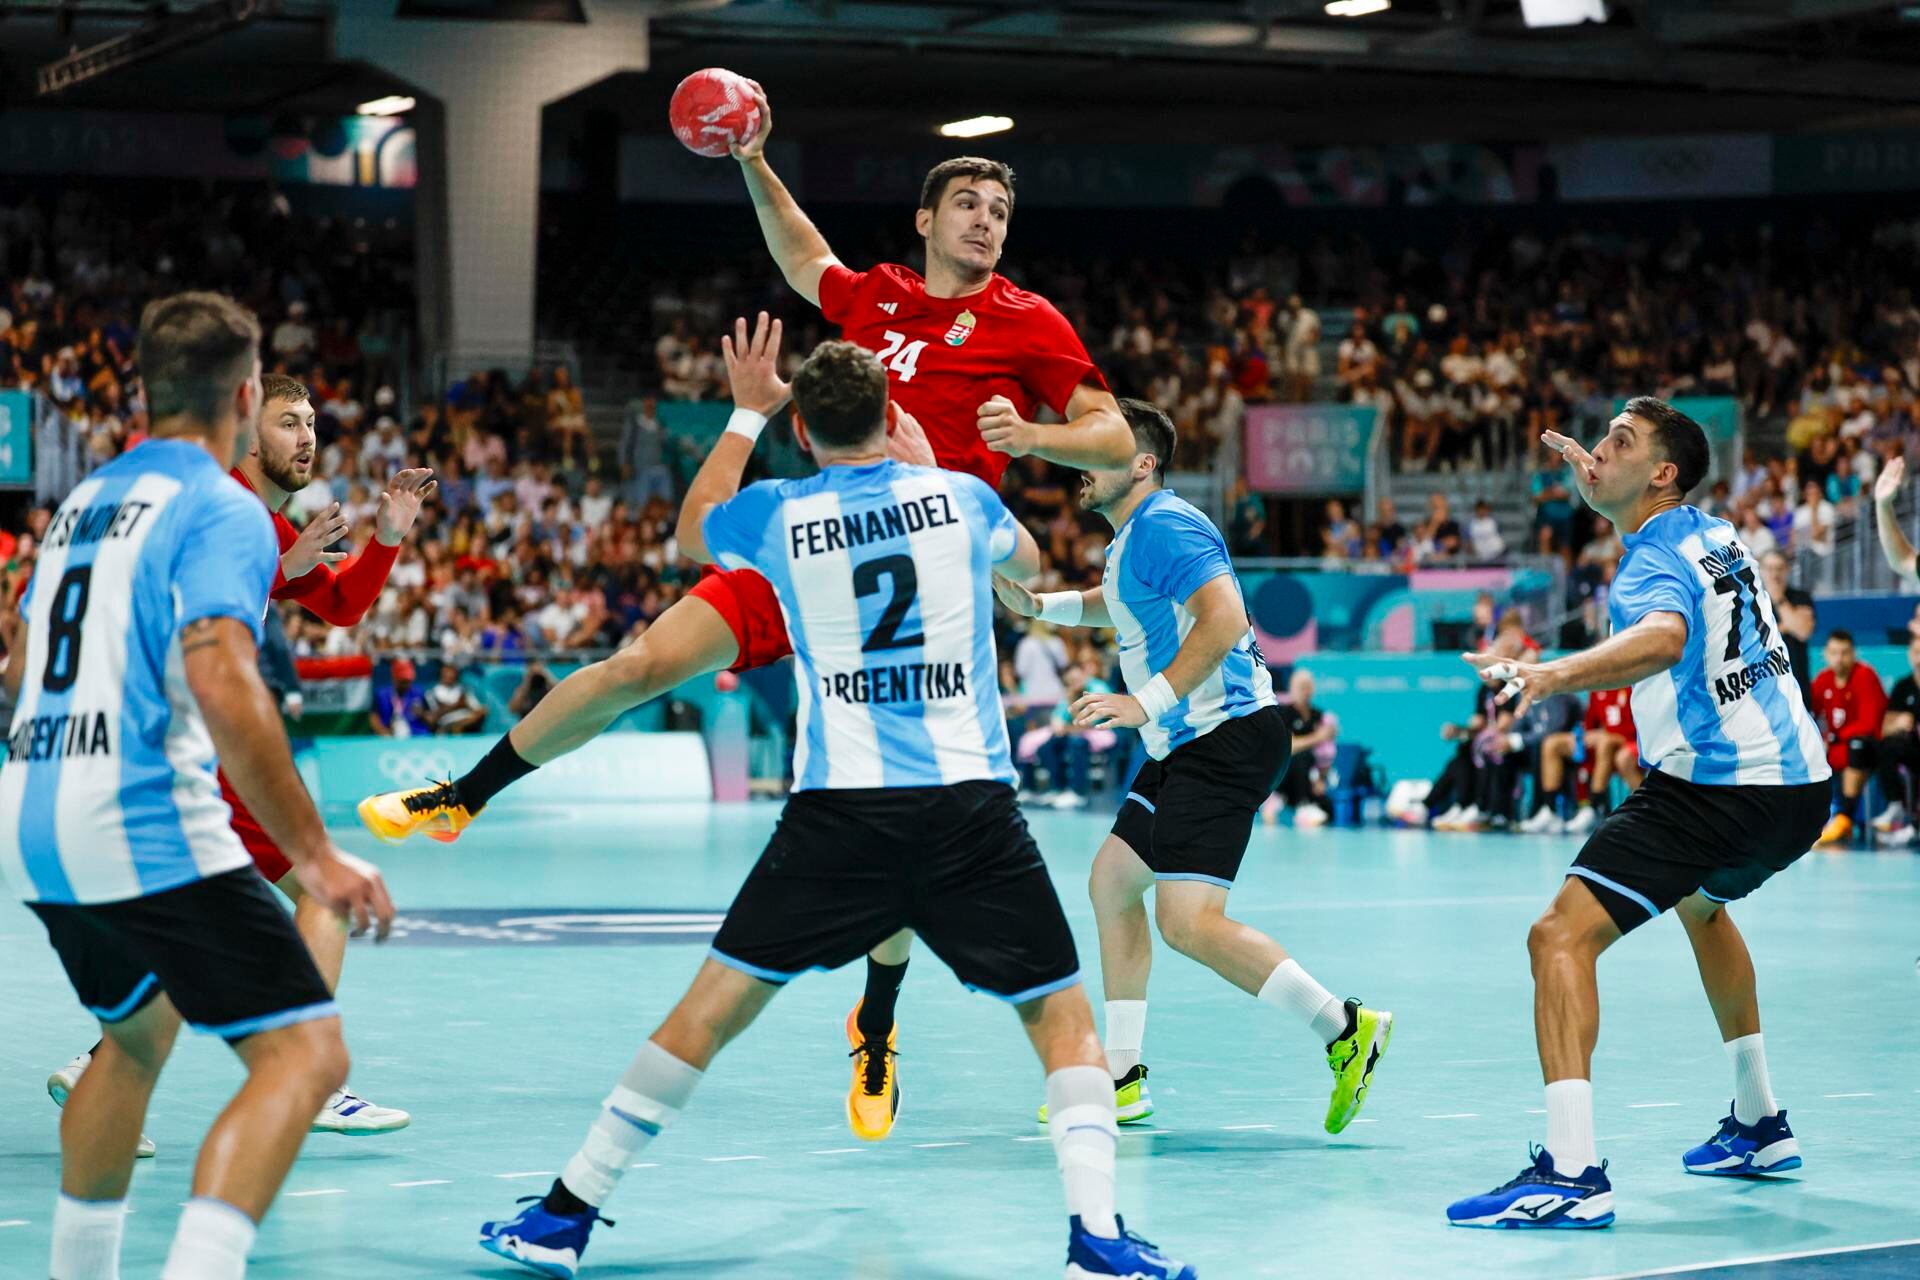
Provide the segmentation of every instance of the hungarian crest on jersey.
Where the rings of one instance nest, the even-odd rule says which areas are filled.
[[[952,325],[945,335],[945,342],[949,345],[955,347],[961,346],[971,335],[977,324],[976,316],[969,310],[963,310],[955,319]]]

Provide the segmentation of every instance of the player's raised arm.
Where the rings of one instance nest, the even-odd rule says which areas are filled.
[[[1249,620],[1236,580],[1229,573],[1209,579],[1187,596],[1182,607],[1196,620],[1171,661],[1137,694],[1085,694],[1073,704],[1074,722],[1082,727],[1139,727],[1179,702],[1207,679],[1248,632]]]
[[[1020,617],[1036,617],[1058,626],[1112,628],[1114,624],[1105,603],[1104,586],[1084,591],[1034,593],[1022,583],[996,572],[993,583],[997,598],[1011,612]]]
[[[778,376],[782,323],[760,311],[751,335],[743,317],[736,320],[734,335],[722,337],[722,348],[736,409],[725,430],[689,486],[675,527],[679,551],[701,564],[715,562],[705,541],[704,522],[709,512],[738,494],[740,481],[759,435],[769,417],[791,400],[791,387]]]
[[[184,677],[201,711],[222,764],[237,793],[292,863],[305,891],[349,919],[357,935],[372,925],[385,938],[395,910],[377,870],[335,848],[293,763],[286,735],[273,700],[260,677],[252,634],[246,622],[227,616],[208,616],[188,621],[179,632]]]
[[[1897,577],[1910,578],[1920,571],[1920,564],[1916,560],[1916,549],[1899,527],[1894,504],[1904,478],[1904,458],[1896,458],[1887,463],[1875,481],[1874,492],[1875,516],[1879,543],[1888,564]]]
[[[789,286],[816,306],[820,304],[819,283],[827,268],[840,263],[819,231],[810,221],[765,159],[764,150],[772,127],[771,110],[765,92],[757,82],[749,81],[760,112],[761,125],[753,137],[731,149],[739,163],[768,248]]]

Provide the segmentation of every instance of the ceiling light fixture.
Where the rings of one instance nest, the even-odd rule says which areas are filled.
[[[1324,11],[1328,16],[1339,17],[1359,17],[1390,10],[1392,0],[1328,0],[1324,7]]]
[[[973,138],[1008,131],[1013,127],[1014,122],[1011,117],[984,115],[946,123],[940,126],[938,131],[942,136],[956,138]]]
[[[357,108],[357,114],[364,116],[390,116],[401,115],[413,110],[416,105],[416,99],[410,96],[398,95],[390,95],[361,103]]]

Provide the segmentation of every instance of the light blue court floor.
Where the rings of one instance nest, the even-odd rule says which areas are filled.
[[[1302,1276],[1603,1278],[1740,1263],[1733,1276],[1920,1276],[1920,859],[1906,854],[1811,855],[1735,912],[1756,951],[1774,1082],[1805,1148],[1804,1171],[1761,1184],[1684,1176],[1680,1152],[1711,1135],[1728,1105],[1731,1077],[1679,926],[1668,918],[1641,930],[1602,961],[1604,1025],[1596,1066],[1597,1133],[1615,1179],[1620,1223],[1610,1231],[1530,1234],[1447,1229],[1443,1206],[1514,1175],[1544,1131],[1524,936],[1575,850],[1571,840],[1260,828],[1232,905],[1236,915],[1274,934],[1331,988],[1397,1011],[1397,1031],[1362,1119],[1337,1139],[1321,1132],[1328,1072],[1304,1031],[1176,955],[1158,956],[1146,1047],[1159,1114],[1121,1138],[1119,1194],[1128,1221],[1215,1280]],[[343,827],[341,843],[380,861],[407,923],[404,939],[351,949],[343,998],[358,1091],[414,1113],[412,1129],[382,1138],[312,1137],[260,1237],[251,1274],[263,1278],[517,1276],[473,1245],[477,1225],[547,1187],[633,1052],[700,964],[709,930],[773,825],[775,806],[489,814],[453,849],[423,842],[391,850]],[[630,1171],[589,1254],[588,1277],[970,1280],[1059,1276],[1065,1224],[1050,1146],[1033,1120],[1043,1078],[1009,1009],[964,990],[923,950],[901,996],[904,1112],[890,1141],[864,1147],[846,1131],[844,1016],[859,991],[860,968],[800,979],[715,1066],[687,1114]],[[57,1169],[57,1126],[43,1078],[94,1038],[32,916],[0,903],[0,1277],[43,1278]],[[202,1132],[240,1076],[220,1044],[188,1036],[160,1088],[148,1128],[161,1150],[135,1176],[124,1275],[157,1276]],[[1032,818],[1077,931],[1097,1008],[1095,927],[1082,885],[1104,820],[1043,811]]]

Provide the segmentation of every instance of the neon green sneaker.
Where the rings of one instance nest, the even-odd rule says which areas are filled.
[[[1144,1121],[1154,1114],[1154,1109],[1147,1083],[1148,1068],[1137,1064],[1123,1077],[1115,1082],[1116,1121],[1123,1125]],[[1037,1118],[1041,1125],[1047,1124],[1048,1108],[1044,1104],[1038,1109]]]
[[[1390,1012],[1367,1009],[1356,998],[1345,1000],[1347,1031],[1327,1048],[1328,1065],[1336,1078],[1324,1127],[1329,1134],[1341,1133],[1360,1112],[1370,1087],[1375,1066],[1388,1048],[1395,1016]]]

